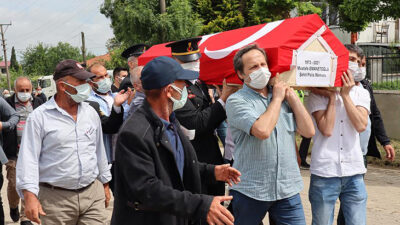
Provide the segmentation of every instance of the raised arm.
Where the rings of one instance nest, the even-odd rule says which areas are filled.
[[[343,86],[340,93],[343,99],[343,102],[348,116],[351,122],[354,127],[359,133],[363,132],[366,128],[368,123],[368,109],[365,108],[361,106],[356,106],[350,97],[349,93],[351,89],[355,86],[355,83],[353,77],[350,72],[346,73],[345,71],[342,76]],[[369,98],[369,94],[368,96],[364,96]]]
[[[272,100],[267,109],[254,123],[251,128],[250,133],[254,136],[262,140],[269,138],[271,133],[274,129],[276,125],[279,118],[282,101],[284,100],[286,91],[289,87],[283,82],[279,82],[274,85],[273,90],[273,95]]]
[[[286,99],[294,113],[296,121],[297,128],[297,132],[304,137],[309,138],[310,138],[315,135],[315,130],[313,122],[310,115],[304,106],[297,94],[290,88],[288,88],[286,92]]]
[[[310,90],[313,92],[314,96],[318,96],[319,94],[319,99],[325,97],[329,98],[327,106],[323,105],[319,102],[315,103],[312,101],[319,101],[315,99],[317,98],[310,97],[309,102],[310,105],[314,105],[311,110],[312,110],[312,114],[315,119],[318,129],[322,134],[323,135],[328,137],[332,135],[335,123],[336,110],[335,107],[336,95],[335,91],[332,91],[324,89],[317,89],[315,88]],[[316,110],[314,112],[314,106]]]

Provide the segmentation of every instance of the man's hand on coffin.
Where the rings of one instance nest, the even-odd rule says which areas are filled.
[[[286,96],[286,92],[289,87],[288,86],[285,82],[281,81],[279,81],[275,83],[273,87],[273,98],[279,100],[279,101],[283,101],[284,100]]]
[[[340,93],[342,97],[347,96],[348,96],[351,89],[355,86],[355,82],[353,76],[349,70],[346,71],[348,72],[344,72],[342,76],[343,85],[341,89]]]
[[[323,96],[329,98],[331,98],[335,99],[336,92],[335,90],[331,90],[326,88],[318,88],[312,87],[311,89],[310,87],[310,91],[315,94]]]
[[[239,88],[240,87],[229,85],[227,85],[226,81],[224,78],[222,91],[220,97],[220,99],[224,102],[226,102],[227,98],[232,94],[236,92]]]

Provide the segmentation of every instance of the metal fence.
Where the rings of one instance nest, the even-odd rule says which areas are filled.
[[[385,89],[400,90],[400,54],[385,54],[377,56],[368,56],[366,60],[367,64],[367,77],[372,83],[374,87]]]

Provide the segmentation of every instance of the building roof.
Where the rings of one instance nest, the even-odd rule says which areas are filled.
[[[0,61],[0,67],[5,68],[5,61]],[[7,62],[8,66],[10,66],[10,61]]]
[[[92,58],[88,60],[87,61],[87,65],[85,66],[89,67],[94,64],[97,63],[104,65],[105,63],[106,62],[111,60],[110,52],[106,54],[102,55]]]

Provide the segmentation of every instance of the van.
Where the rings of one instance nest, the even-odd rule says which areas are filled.
[[[39,78],[38,79],[38,87],[39,85],[42,89],[42,92],[46,95],[47,99],[48,99],[56,94],[56,84],[53,78],[53,75],[46,75],[48,76],[43,76]]]

